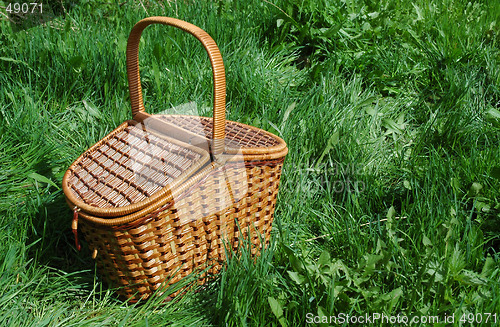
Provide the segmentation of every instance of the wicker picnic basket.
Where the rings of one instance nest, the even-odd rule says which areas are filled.
[[[158,289],[175,283],[198,269],[217,273],[225,259],[225,254],[237,251],[245,239],[249,241],[252,253],[257,254],[269,240],[283,162],[288,150],[282,139],[266,131],[240,123],[225,120],[225,74],[222,58],[215,42],[205,31],[184,21],[166,17],[151,17],[142,20],[133,27],[127,44],[127,70],[133,119],[125,122],[82,154],[68,169],[63,179],[63,188],[67,202],[74,213],[72,226],[78,251],[78,229],[82,232],[96,262],[99,274],[121,295],[131,300],[145,299]],[[162,24],[176,27],[193,35],[202,43],[210,59],[213,72],[214,98],[213,118],[179,115],[150,115],[144,110],[139,72],[138,49],[142,30],[150,24]]]

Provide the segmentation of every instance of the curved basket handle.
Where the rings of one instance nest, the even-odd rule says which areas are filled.
[[[149,24],[162,24],[176,27],[195,36],[203,45],[207,52],[211,62],[213,74],[214,97],[213,120],[213,141],[212,150],[214,154],[219,154],[223,152],[224,148],[225,126],[225,101],[226,89],[224,65],[220,52],[215,42],[208,33],[196,26],[178,19],[167,17],[156,17],[146,18],[140,21],[133,27],[128,40],[127,47],[126,58],[127,72],[133,117],[140,113],[145,111],[142,95],[142,89],[140,79],[138,55],[139,43],[142,32]]]

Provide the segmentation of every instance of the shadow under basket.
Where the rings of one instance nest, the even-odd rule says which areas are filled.
[[[133,120],[126,121],[80,156],[68,169],[63,179],[63,189],[69,206],[74,212],[72,225],[78,250],[78,229],[82,233],[95,259],[99,273],[118,294],[132,301],[147,298],[158,289],[172,285],[194,272],[203,271],[198,283],[204,283],[208,274],[216,274],[224,264],[226,251],[237,251],[245,238],[252,244],[252,254],[258,255],[262,247],[267,245],[270,238],[283,161],[288,151],[286,144],[281,138],[266,131],[240,123],[225,120],[225,74],[221,56],[215,43],[207,33],[194,25],[169,17],[151,17],[142,20],[132,28],[127,47],[127,72],[131,97]],[[177,27],[195,36],[207,50],[214,74],[214,109],[213,118],[177,115],[148,115],[143,108],[138,62],[138,46],[141,34],[145,27],[155,23]]]

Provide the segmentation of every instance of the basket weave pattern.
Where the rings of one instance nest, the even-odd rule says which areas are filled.
[[[226,121],[225,144],[227,147],[236,149],[247,148],[267,148],[276,146],[280,143],[274,136],[269,133],[264,133],[264,131],[255,129],[250,126],[235,122],[230,121]],[[177,125],[188,131],[195,133],[208,139],[212,139],[213,122],[211,118],[205,117],[198,117],[179,115],[163,115],[158,117],[164,121]]]
[[[195,152],[191,149],[181,146],[148,132],[144,132],[130,123],[123,124],[95,146],[91,151],[87,151],[81,161],[71,169],[70,184],[78,199],[90,205],[101,208],[108,207],[121,207],[145,200],[178,178],[194,164],[202,159],[202,154]]]
[[[266,244],[270,240],[272,223],[282,166],[282,160],[261,165],[247,163],[247,176],[250,186],[248,190],[253,196],[249,197],[241,193],[242,199],[229,207],[215,208],[216,212],[206,216],[206,212],[214,212],[212,207],[218,203],[228,203],[227,194],[220,198],[214,193],[220,189],[219,184],[224,183],[230,178],[238,179],[239,170],[228,167],[214,171],[175,203],[170,203],[133,224],[105,227],[82,220],[80,227],[91,249],[97,251],[96,262],[98,270],[111,286],[118,287],[117,293],[128,298],[146,298],[164,284],[171,285],[179,281],[194,271],[209,268],[212,274],[221,269],[227,251],[238,251],[244,239],[252,243],[251,252],[256,255],[260,250],[263,240]],[[198,281],[203,284],[205,278]]]

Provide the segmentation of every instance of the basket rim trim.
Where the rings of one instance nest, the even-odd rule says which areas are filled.
[[[117,226],[139,222],[154,214],[155,211],[159,210],[164,206],[168,207],[170,202],[172,202],[172,198],[161,199],[147,208],[120,217],[110,218],[99,216],[94,216],[82,209],[79,213],[80,217],[92,223],[114,229],[120,228]],[[209,165],[190,179],[185,183],[173,191],[174,197],[179,198],[189,195],[193,188],[194,188],[201,183],[212,174],[217,172],[221,169],[225,169],[225,165],[217,168]],[[259,160],[247,162],[245,164],[246,166],[271,165],[279,165],[284,163],[284,157],[271,160]],[[70,207],[74,207],[73,203],[66,199],[67,202]],[[231,163],[226,164],[231,166]]]

